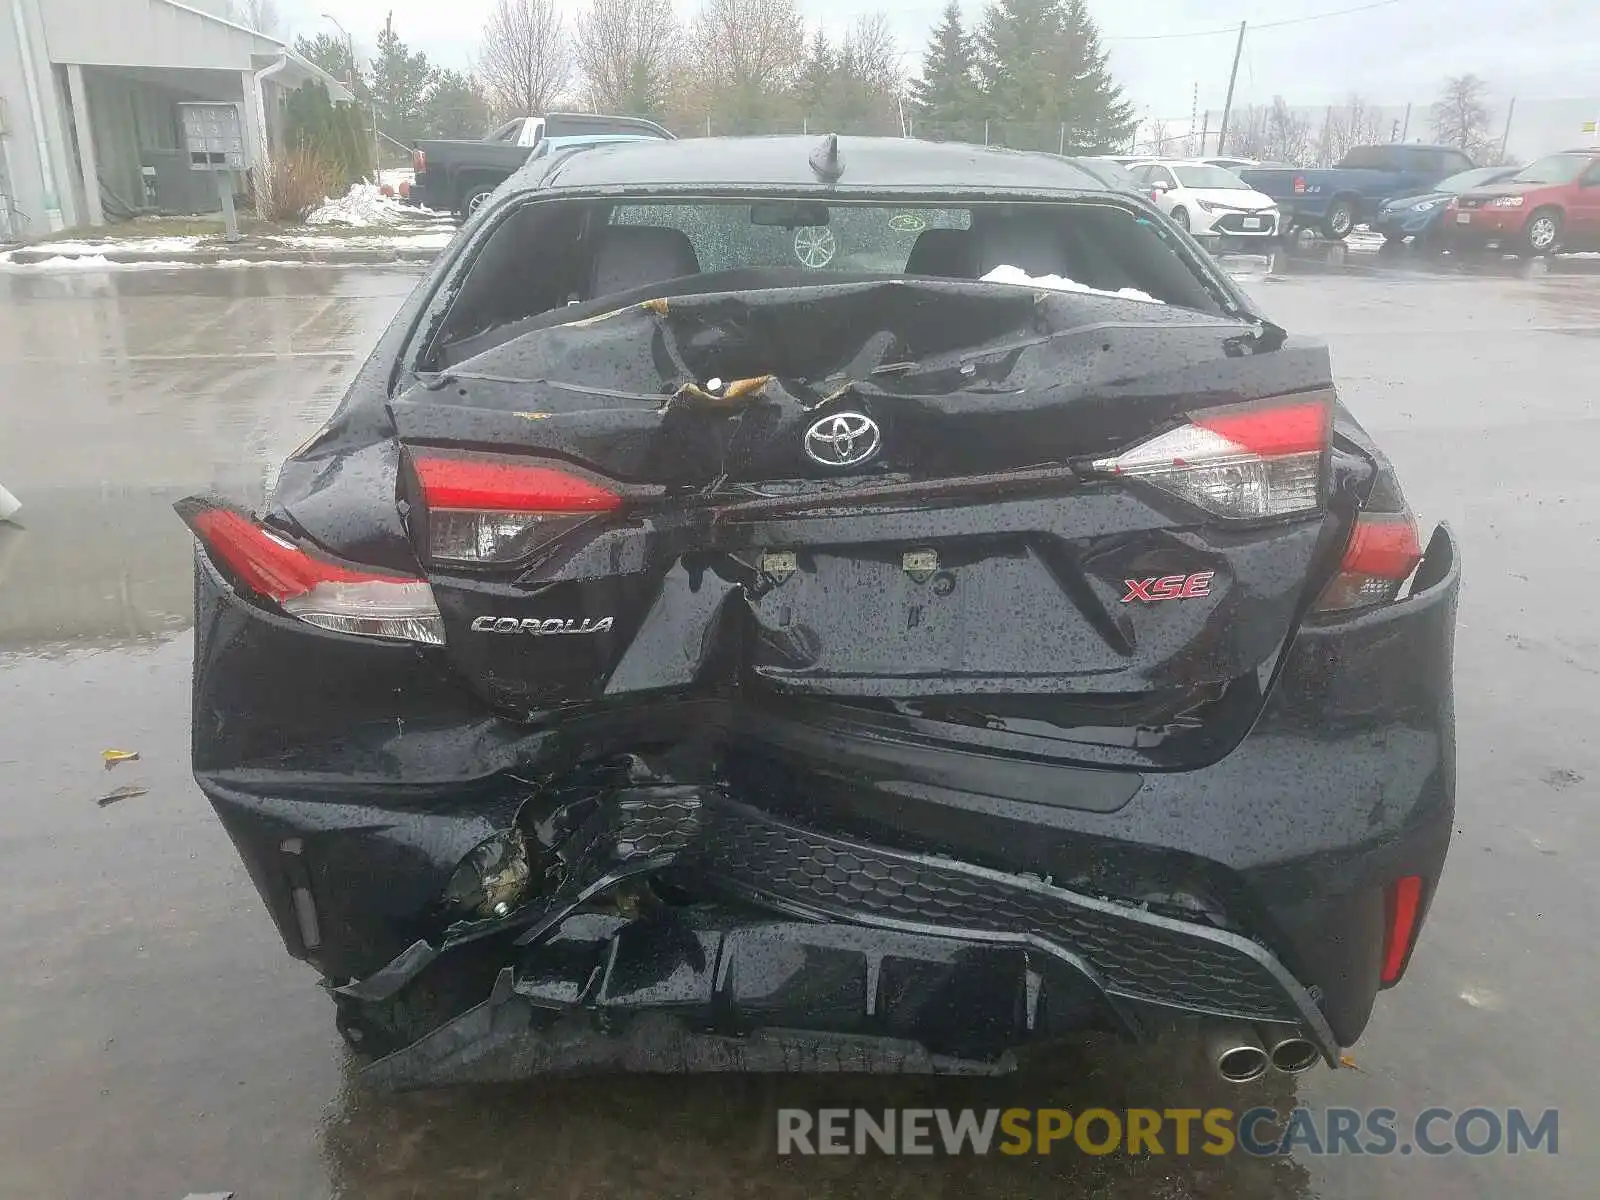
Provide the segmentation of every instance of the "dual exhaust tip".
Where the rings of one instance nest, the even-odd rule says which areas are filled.
[[[1207,1056],[1223,1080],[1237,1085],[1252,1082],[1264,1076],[1270,1068],[1285,1074],[1296,1075],[1308,1070],[1323,1058],[1321,1052],[1313,1042],[1297,1033],[1288,1034],[1272,1033],[1265,1040],[1254,1030],[1246,1026],[1227,1025],[1211,1029],[1207,1036]]]

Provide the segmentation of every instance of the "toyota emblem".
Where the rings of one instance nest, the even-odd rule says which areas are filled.
[[[804,451],[814,462],[831,467],[850,467],[866,462],[878,453],[881,443],[881,432],[877,423],[866,414],[851,411],[833,414],[819,419],[808,428],[804,440]]]

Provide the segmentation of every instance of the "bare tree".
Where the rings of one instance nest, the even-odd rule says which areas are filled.
[[[548,110],[562,93],[571,78],[573,62],[571,48],[556,0],[497,0],[484,29],[477,70],[499,111],[516,115],[536,115]]]
[[[662,110],[680,50],[681,31],[670,0],[593,0],[588,9],[577,18],[575,44],[577,66],[583,77],[591,103],[598,110],[652,115]]]
[[[1145,140],[1145,144],[1149,153],[1156,156],[1162,156],[1166,154],[1166,144],[1170,139],[1168,122],[1163,118],[1151,118],[1147,124],[1148,133]]]
[[[1276,96],[1265,117],[1266,157],[1271,160],[1297,165],[1304,165],[1310,156],[1311,144],[1310,121],[1291,109],[1281,96]]]
[[[1488,83],[1474,74],[1468,74],[1447,78],[1440,95],[1430,108],[1434,135],[1440,143],[1456,146],[1475,156],[1495,146],[1489,130],[1489,115],[1486,99],[1488,92]]]
[[[900,67],[900,52],[885,13],[861,14],[845,35],[842,46],[840,66],[842,73],[873,93],[886,96],[898,95],[903,84],[903,76]]]
[[[845,34],[839,49],[832,77],[825,81],[826,96],[816,108],[814,116],[833,120],[835,128],[877,133],[902,132],[899,100],[904,84],[896,40],[883,13],[861,14]]]
[[[1266,112],[1258,106],[1250,105],[1235,113],[1228,131],[1227,146],[1218,145],[1218,155],[1230,154],[1241,157],[1262,160],[1269,160],[1266,132]]]
[[[755,128],[778,113],[805,66],[805,31],[795,0],[706,0],[690,25],[688,43],[696,101],[723,114],[735,128]]]
[[[1316,156],[1318,163],[1324,165],[1335,165],[1354,147],[1380,142],[1380,115],[1358,94],[1352,93],[1343,107],[1329,107],[1322,132],[1317,141]]]
[[[276,0],[226,0],[223,13],[225,18],[264,34],[275,36],[281,32],[282,22]]]

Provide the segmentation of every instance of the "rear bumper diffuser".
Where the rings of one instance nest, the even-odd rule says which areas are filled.
[[[356,1000],[379,1001],[396,994],[431,963],[469,940],[510,937],[508,960],[486,1001],[366,1069],[371,1082],[396,1088],[592,1072],[825,1071],[879,1073],[996,1073],[1011,1069],[1014,1051],[1054,1036],[1103,1024],[1135,1037],[1170,1019],[1209,1018],[1276,1024],[1303,1030],[1335,1064],[1339,1046],[1314,997],[1262,945],[1237,933],[1054,887],[1050,882],[821,833],[703,789],[636,788],[614,794],[572,836],[560,887],[502,920],[461,927],[437,948],[418,942],[380,972],[337,991]],[[632,916],[593,911],[588,904],[632,876],[681,880],[715,901]]]

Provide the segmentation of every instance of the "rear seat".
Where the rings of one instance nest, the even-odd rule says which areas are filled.
[[[969,229],[937,228],[923,231],[914,242],[905,267],[905,274],[965,279],[977,278],[977,258],[975,241]]]
[[[586,298],[593,299],[699,273],[701,268],[694,248],[686,234],[676,228],[638,225],[612,225],[604,228],[596,235]]]

